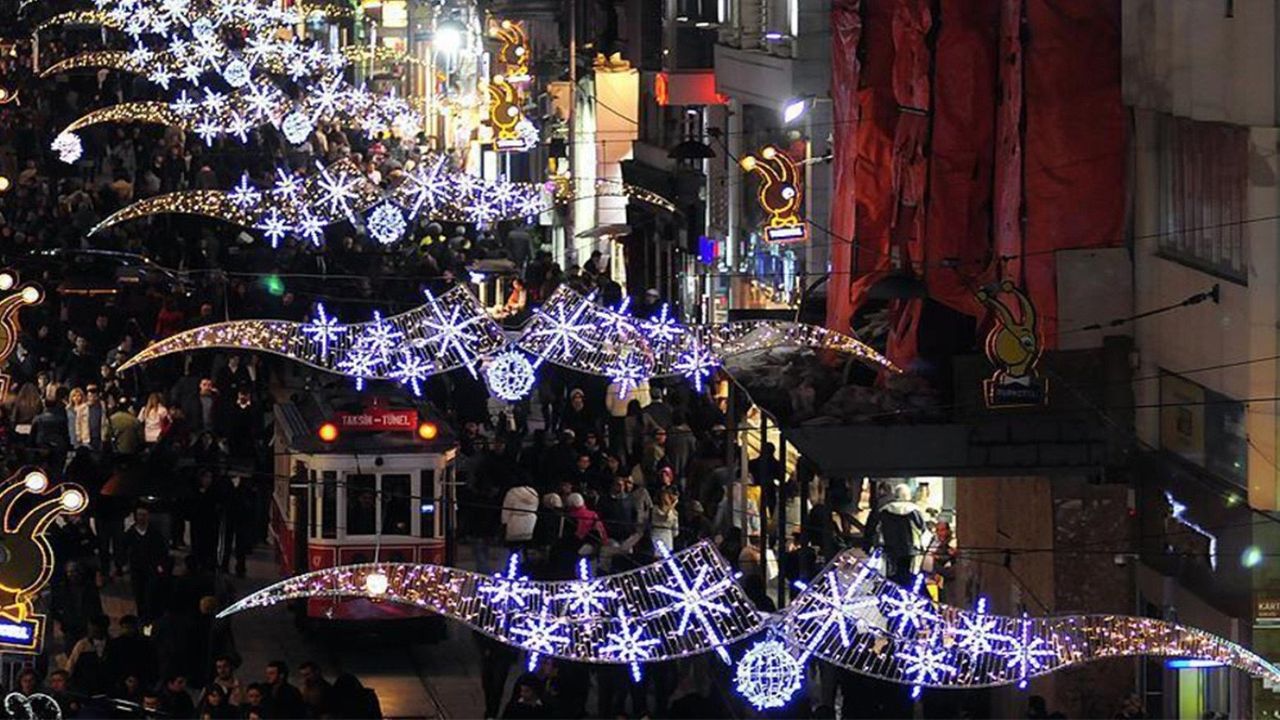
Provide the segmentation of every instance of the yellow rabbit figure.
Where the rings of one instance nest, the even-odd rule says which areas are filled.
[[[1007,279],[996,288],[984,288],[977,293],[978,300],[995,314],[998,321],[987,336],[985,349],[989,359],[997,369],[993,377],[985,383],[988,406],[1042,404],[1044,400],[1044,382],[1037,378],[1035,369],[1043,350],[1035,307],[1026,294]],[[1012,296],[1017,306],[1002,299],[1001,295]]]

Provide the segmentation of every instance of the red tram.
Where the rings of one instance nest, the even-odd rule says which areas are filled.
[[[275,474],[271,526],[282,572],[287,576],[338,565],[377,561],[445,564],[449,557],[452,529],[452,501],[458,443],[444,424],[412,407],[397,407],[380,400],[363,407],[358,399],[347,405],[310,395],[298,402],[279,403],[275,411]],[[294,608],[301,619],[339,622],[399,620],[430,615],[405,606],[359,599],[312,598]]]

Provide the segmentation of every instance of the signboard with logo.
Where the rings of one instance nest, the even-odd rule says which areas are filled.
[[[1254,618],[1255,626],[1262,627],[1280,627],[1280,593],[1257,593],[1254,598]]]
[[[364,432],[395,431],[412,432],[416,431],[418,424],[418,416],[416,411],[409,409],[371,408],[359,413],[336,413],[334,421],[342,432]]]
[[[977,299],[992,312],[996,321],[986,339],[986,354],[996,370],[992,377],[984,381],[984,397],[989,408],[1038,406],[1048,404],[1048,384],[1046,379],[1039,377],[1037,367],[1043,347],[1036,310],[1028,295],[1009,281],[1003,281],[999,285],[983,289],[977,293]]]

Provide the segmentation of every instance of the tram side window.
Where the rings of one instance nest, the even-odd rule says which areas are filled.
[[[346,535],[372,535],[376,533],[376,517],[377,508],[376,479],[375,475],[353,474],[347,476],[347,510]]]
[[[412,499],[411,478],[410,474],[384,474],[380,477],[382,482],[381,495],[383,500],[382,533],[411,536],[411,503]]]
[[[321,537],[328,539],[337,538],[337,471],[323,471],[322,475],[321,496]]]
[[[421,494],[420,509],[421,513],[420,524],[420,538],[436,538],[435,525],[435,519],[438,501],[435,483],[435,473],[433,469],[422,469],[421,474]]]

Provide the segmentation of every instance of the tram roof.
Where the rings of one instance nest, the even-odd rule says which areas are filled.
[[[360,413],[368,410],[371,405],[367,397],[352,393],[312,391],[298,394],[289,401],[277,403],[275,410],[277,430],[291,452],[313,454],[388,454],[443,453],[459,446],[456,437],[441,415],[428,404],[416,405],[392,398],[377,398],[381,408],[395,410],[416,410],[420,422],[429,421],[436,424],[439,433],[434,440],[422,440],[415,431],[343,431],[335,441],[327,443],[319,439],[318,430],[323,423],[334,420],[339,413]]]

